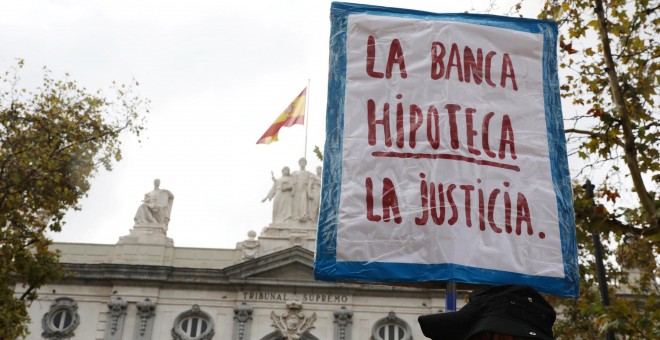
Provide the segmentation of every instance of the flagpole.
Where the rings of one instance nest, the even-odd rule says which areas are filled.
[[[303,156],[306,160],[307,143],[308,131],[309,123],[308,118],[309,120],[308,113],[309,102],[310,90],[310,80],[308,77],[308,83],[306,88],[306,92],[305,117],[305,136],[304,151]]]

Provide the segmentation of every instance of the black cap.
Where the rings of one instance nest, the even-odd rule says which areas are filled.
[[[468,304],[456,312],[425,315],[417,319],[425,336],[434,340],[464,340],[473,335],[483,332],[490,332],[533,339],[554,340],[552,328],[556,318],[556,313],[550,304],[537,292],[533,288],[523,285],[504,285],[481,289],[470,294]]]

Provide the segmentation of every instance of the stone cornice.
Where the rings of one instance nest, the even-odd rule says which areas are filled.
[[[381,295],[402,294],[406,296],[416,296],[420,297],[443,296],[445,292],[439,289],[433,290],[417,288],[351,283],[340,283],[313,281],[305,281],[270,278],[249,277],[245,278],[237,277],[229,277],[224,270],[201,269],[119,264],[73,264],[63,263],[65,270],[74,274],[74,278],[57,283],[62,284],[110,285],[121,284],[137,284],[141,286],[153,286],[163,288],[189,288],[215,290],[282,289],[289,287],[297,289],[306,288],[312,290],[331,291],[336,294],[352,294],[358,292],[362,295]]]

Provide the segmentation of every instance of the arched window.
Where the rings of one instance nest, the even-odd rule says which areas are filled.
[[[172,331],[173,340],[211,340],[214,334],[213,321],[209,314],[200,310],[199,306],[195,304],[191,309],[181,314],[175,319]]]
[[[397,317],[394,312],[390,312],[387,317],[379,320],[375,323],[372,329],[372,340],[412,340],[412,332],[410,326],[403,320]]]
[[[77,312],[78,305],[73,299],[66,297],[60,297],[53,301],[48,312],[42,317],[42,325],[43,331],[42,336],[47,339],[67,339],[73,337],[75,328],[80,324],[80,318]]]

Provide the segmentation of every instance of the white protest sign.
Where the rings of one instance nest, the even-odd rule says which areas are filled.
[[[556,69],[556,26],[546,21],[465,14],[436,14],[334,2],[332,10],[331,59],[322,202],[315,274],[321,280],[405,283],[447,281],[487,284],[528,283],[543,292],[566,296],[577,296],[578,287],[574,224]]]

